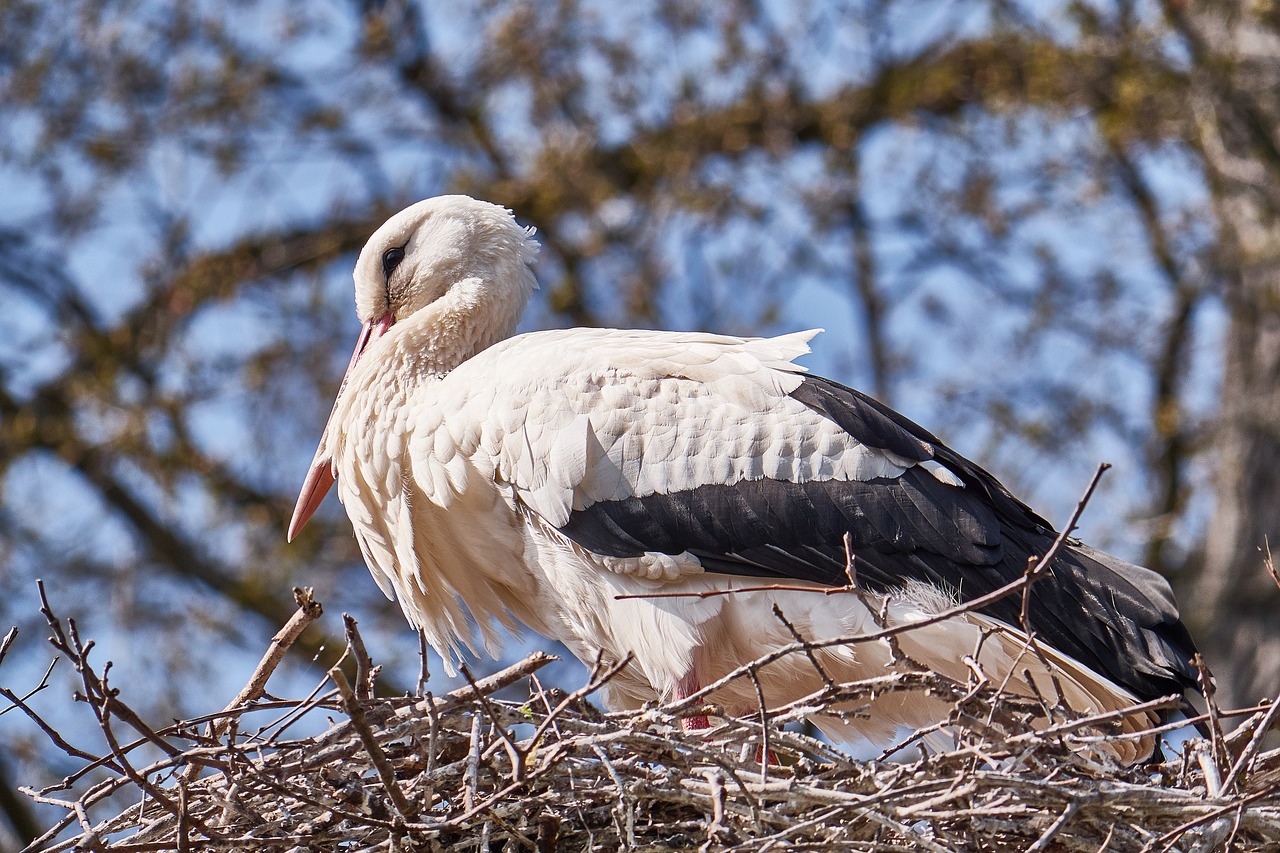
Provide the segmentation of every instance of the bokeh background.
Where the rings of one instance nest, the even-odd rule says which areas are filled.
[[[1266,0],[1035,2],[1031,0],[518,0],[514,2],[75,0],[0,0],[0,632],[18,626],[0,683],[20,693],[37,685],[50,660],[33,581],[42,577],[60,614],[74,616],[132,705],[159,722],[221,708],[244,681],[270,636],[292,611],[291,586],[314,586],[330,615],[305,635],[271,689],[306,693],[342,648],[339,610],[356,614],[391,689],[411,688],[418,670],[416,637],[368,576],[336,500],[287,548],[283,531],[357,330],[349,287],[355,252],[384,217],[421,197],[460,191],[506,205],[540,233],[539,291],[524,328],[601,324],[759,334],[822,326],[809,367],[878,396],[977,460],[1049,518],[1065,519],[1098,461],[1114,463],[1080,528],[1084,539],[1169,576],[1229,704],[1251,703],[1280,689],[1280,593],[1262,566],[1266,546],[1280,535],[1280,7]],[[15,790],[56,780],[77,767],[19,713],[0,710],[0,849],[18,849],[47,818]],[[71,698],[74,674],[57,669],[32,703],[64,732],[96,735]],[[575,684],[581,673],[566,663],[554,676]],[[513,637],[509,654],[546,643]]]

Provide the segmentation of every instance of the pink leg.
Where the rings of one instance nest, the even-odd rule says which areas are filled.
[[[679,701],[687,698],[697,692],[701,687],[695,669],[691,668],[689,672],[676,684],[674,700]],[[709,729],[710,725],[707,715],[680,718],[682,732],[688,732]],[[776,766],[781,765],[771,750],[767,755],[767,763]],[[763,756],[763,747],[757,747],[756,754],[756,761],[759,762]]]
[[[687,674],[677,683],[674,697],[676,701],[685,699],[697,692],[701,688],[694,668],[691,668]],[[681,729],[686,732],[708,729],[710,724],[706,715],[681,718]]]
[[[767,764],[774,766],[781,766],[781,763],[771,749],[767,755]],[[764,756],[763,753],[764,751],[762,746],[757,746],[755,754],[755,761],[758,765]]]

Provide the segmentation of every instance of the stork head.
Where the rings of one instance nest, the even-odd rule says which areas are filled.
[[[467,317],[465,340],[458,340],[452,356],[457,363],[511,333],[536,283],[528,266],[538,248],[531,231],[518,226],[511,212],[500,206],[459,195],[426,198],[394,215],[375,231],[362,249],[354,271],[356,312],[363,326],[307,478],[300,493],[287,533],[290,542],[305,525],[335,481],[329,439],[347,382],[360,359],[371,345],[400,326],[431,324],[440,311]]]
[[[362,323],[400,322],[431,304],[461,282],[473,282],[499,296],[498,291],[513,288],[522,308],[532,283],[526,268],[537,248],[529,232],[517,224],[511,212],[500,206],[461,195],[435,197],[417,203],[392,216],[372,235],[360,253],[354,272],[356,311]]]

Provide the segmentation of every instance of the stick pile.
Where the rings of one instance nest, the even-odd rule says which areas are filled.
[[[1206,716],[1213,734],[1164,764],[1125,768],[1088,747],[1113,736],[1114,714],[1088,719],[997,692],[989,683],[960,684],[929,672],[901,671],[860,683],[834,685],[804,701],[749,719],[723,719],[709,730],[682,733],[678,717],[716,710],[687,704],[603,714],[588,699],[622,667],[599,668],[587,685],[573,693],[541,688],[534,673],[554,658],[540,653],[447,695],[374,698],[376,674],[353,621],[346,621],[352,679],[336,668],[310,698],[287,701],[264,697],[265,682],[288,643],[320,613],[319,604],[300,591],[298,614],[278,635],[251,682],[225,711],[165,728],[150,728],[87,661],[90,647],[44,603],[55,647],[75,665],[110,752],[99,757],[74,747],[40,720],[24,699],[1,687],[0,694],[29,715],[60,747],[83,761],[85,768],[52,789],[25,791],[37,801],[65,808],[66,816],[27,850],[501,851],[658,850],[742,851],[795,850],[1262,851],[1280,849],[1280,751],[1260,749],[1280,705],[1247,709],[1243,723],[1224,735],[1218,709]],[[909,742],[896,761],[860,761],[795,729],[806,713],[887,690],[919,690],[950,699],[955,749],[928,755]],[[319,736],[291,738],[288,731],[302,718],[332,721]],[[239,727],[248,711],[272,721],[250,731]],[[1028,722],[1047,713],[1051,724],[1037,732]],[[519,699],[503,698],[524,682],[530,687]],[[122,793],[138,804],[118,812]]]

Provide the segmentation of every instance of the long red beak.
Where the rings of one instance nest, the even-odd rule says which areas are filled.
[[[331,455],[325,451],[325,442],[322,438],[298,498],[287,532],[287,541],[291,542],[307,523],[319,506],[335,481]],[[340,399],[353,369],[369,345],[383,335],[395,321],[393,315],[389,312],[378,320],[365,323],[361,331],[324,431],[323,435],[327,435]]]

